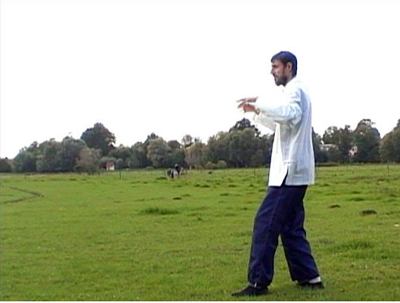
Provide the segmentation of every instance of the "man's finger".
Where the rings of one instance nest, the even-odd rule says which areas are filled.
[[[244,98],[240,99],[236,101],[237,103],[242,102],[247,102],[245,103],[252,102],[256,102],[256,98]]]

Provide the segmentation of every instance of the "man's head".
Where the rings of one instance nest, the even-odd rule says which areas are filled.
[[[272,66],[271,73],[274,77],[276,85],[281,85],[285,86],[291,79],[297,75],[297,59],[294,54],[286,51],[282,51],[272,57],[271,60]]]

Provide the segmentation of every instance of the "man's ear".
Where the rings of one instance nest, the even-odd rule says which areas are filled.
[[[286,68],[289,69],[287,70],[291,72],[293,67],[293,66],[292,62],[288,62],[286,65]]]

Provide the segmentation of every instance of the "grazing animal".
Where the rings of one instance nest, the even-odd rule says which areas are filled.
[[[175,167],[172,169],[168,169],[167,174],[167,176],[171,178],[171,179],[176,178],[178,178],[181,174],[182,173],[183,173],[180,168],[178,164],[175,164]]]

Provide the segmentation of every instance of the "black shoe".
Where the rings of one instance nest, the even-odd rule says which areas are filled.
[[[236,297],[245,296],[257,296],[266,295],[268,292],[268,288],[266,287],[256,287],[249,285],[244,289],[238,292],[232,294],[232,296]]]
[[[324,285],[323,282],[309,283],[311,282],[305,282],[301,283],[298,283],[298,286],[305,288],[318,289],[324,289]]]

